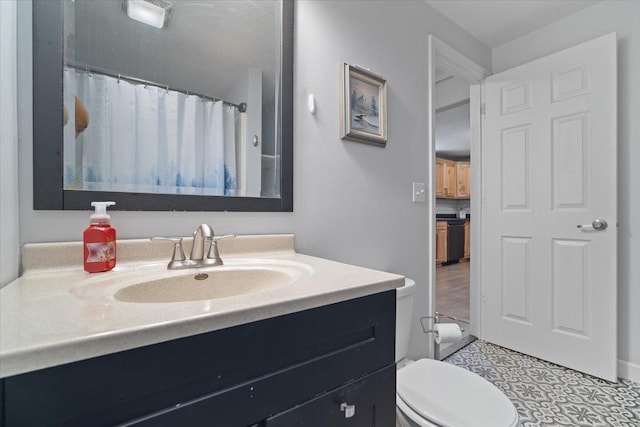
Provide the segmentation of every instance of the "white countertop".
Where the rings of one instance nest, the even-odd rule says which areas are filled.
[[[147,240],[118,241],[118,265],[110,272],[89,274],[82,269],[82,242],[25,245],[23,257],[24,275],[0,290],[0,378],[224,328],[373,294],[403,286],[404,281],[402,276],[354,266],[295,253],[293,235],[272,235],[268,236],[245,236],[219,241],[219,249],[226,266],[210,268],[215,269],[246,265],[274,265],[289,266],[297,272],[296,281],[285,286],[253,293],[209,300],[165,303],[131,303],[118,301],[113,296],[116,291],[139,280],[188,273],[197,274],[201,269],[167,271],[166,266],[171,254],[171,245],[152,243]]]

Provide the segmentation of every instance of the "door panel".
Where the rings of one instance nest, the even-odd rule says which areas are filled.
[[[504,210],[530,210],[531,204],[531,180],[530,176],[531,168],[530,162],[531,158],[530,153],[530,125],[501,130],[501,142],[502,178],[501,182],[502,194],[502,205]]]
[[[589,155],[588,137],[590,125],[588,113],[580,113],[552,120],[552,139],[553,155],[552,159],[553,169],[552,182],[553,192],[553,209],[575,209],[587,208],[587,197],[589,193],[588,173],[590,160]]]
[[[483,217],[483,316],[484,338],[497,344],[609,380],[616,380],[617,329],[616,318],[616,230],[613,226],[600,231],[576,227],[601,218],[612,224],[616,224],[616,34],[610,34],[487,78],[484,87],[486,110],[483,125],[482,155]]]
[[[555,239],[553,243],[553,280],[552,284],[553,294],[553,325],[554,331],[560,331],[588,338],[587,324],[588,306],[587,297],[590,293],[590,282],[588,271],[590,242]]]
[[[516,320],[520,323],[531,325],[529,315],[532,310],[528,306],[529,299],[528,294],[531,290],[531,282],[530,278],[531,266],[531,239],[529,238],[502,236],[502,253],[503,259],[501,284],[502,288],[502,317],[506,319]]]

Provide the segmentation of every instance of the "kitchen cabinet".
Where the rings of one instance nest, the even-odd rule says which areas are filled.
[[[465,223],[464,244],[464,259],[469,259],[470,257],[470,222],[468,219]]]
[[[435,165],[436,184],[435,189],[436,198],[470,198],[470,162],[457,162],[440,158],[436,158]]]
[[[445,198],[445,160],[436,158],[435,165],[435,173],[436,177],[435,179],[436,183],[435,192],[437,198]]]
[[[445,193],[445,197],[455,198],[456,192],[456,162],[450,161],[445,161],[445,187],[444,189]]]
[[[456,162],[440,158],[436,158],[436,197],[445,198],[452,198],[455,196],[456,186]]]
[[[239,427],[256,425],[268,427],[287,426],[389,426],[395,424],[395,289],[372,295],[223,329],[3,378],[0,382],[0,424],[7,427],[52,425],[63,426],[196,426],[209,425]],[[355,405],[355,413],[351,418],[341,405]]]
[[[436,264],[441,264],[447,261],[447,228],[448,224],[447,221],[436,221]]]
[[[456,162],[456,198],[470,198],[470,186],[471,182],[470,175],[470,162]]]

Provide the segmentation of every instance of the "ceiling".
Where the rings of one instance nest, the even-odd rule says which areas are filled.
[[[596,3],[600,0],[456,0],[424,0],[430,5],[480,41],[489,48],[493,48],[548,25],[580,10]]]

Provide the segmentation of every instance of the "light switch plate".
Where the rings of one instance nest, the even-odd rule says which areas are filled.
[[[425,183],[418,183],[414,182],[412,187],[413,193],[413,202],[422,203],[426,202],[426,188]]]

